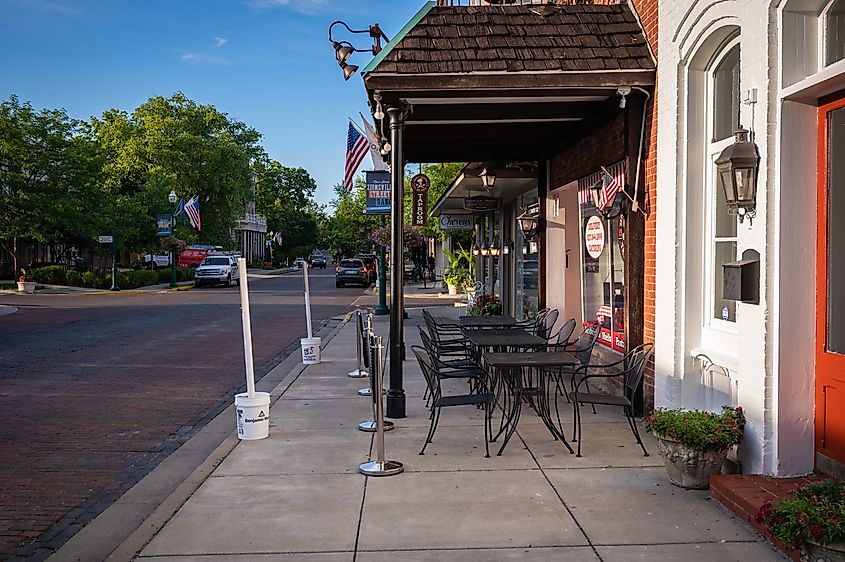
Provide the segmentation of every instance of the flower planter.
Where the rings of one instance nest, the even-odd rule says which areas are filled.
[[[20,280],[17,284],[18,290],[19,292],[31,294],[35,292],[36,283],[31,281],[27,281],[21,282]]]
[[[458,286],[456,285],[451,284],[447,284],[448,288],[448,294],[452,296],[457,295],[458,293]]]
[[[801,557],[802,562],[845,562],[845,543],[841,542],[822,545],[807,541],[804,545]]]
[[[708,489],[710,475],[719,473],[727,455],[727,451],[719,450],[703,452],[697,451],[673,439],[657,435],[659,453],[663,459],[671,484],[687,489]]]

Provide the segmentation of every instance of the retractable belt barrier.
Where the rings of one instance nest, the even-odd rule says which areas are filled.
[[[365,341],[362,317],[360,310],[356,310],[356,352],[357,358],[356,369],[348,373],[347,376],[351,378],[363,378],[367,376],[369,367],[368,362],[368,355],[365,351],[366,339]],[[362,356],[364,362],[362,366]]]
[[[374,344],[370,348],[372,379],[372,393],[375,411],[377,459],[368,461],[359,465],[359,473],[370,476],[388,476],[398,474],[404,471],[403,463],[397,461],[385,459],[385,445],[384,438],[385,426],[382,394],[376,390],[382,388],[383,366],[384,367],[382,337],[374,337]]]
[[[373,420],[362,421],[358,425],[358,430],[366,432],[375,432],[377,429],[377,416],[376,412],[380,401],[375,398],[385,395],[381,378],[377,382],[375,374],[377,365],[375,357],[376,353],[376,339],[381,340],[374,334],[373,323],[373,313],[369,311],[367,321],[366,342],[367,340],[366,354],[369,359],[370,373],[370,386],[358,390],[358,395],[367,395],[373,397]],[[394,429],[394,421],[383,421],[384,430],[387,431]],[[379,355],[378,360],[383,364],[382,357]],[[376,389],[382,389],[378,393]]]

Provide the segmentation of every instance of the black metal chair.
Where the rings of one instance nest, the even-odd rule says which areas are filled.
[[[571,318],[562,326],[558,332],[549,339],[550,343],[553,339],[555,344],[562,345],[570,344],[569,339],[573,334],[576,324],[575,318]]]
[[[552,331],[556,323],[559,316],[559,309],[552,309],[544,318],[542,322],[537,328],[536,335],[548,341],[552,340]]]
[[[586,365],[579,367],[576,371],[574,380],[574,388],[568,396],[573,405],[574,410],[573,431],[573,441],[578,441],[577,456],[581,457],[582,429],[580,406],[584,404],[614,406],[623,408],[627,420],[637,442],[641,447],[645,456],[649,456],[640,436],[637,427],[633,407],[634,396],[641,381],[646,364],[653,350],[653,344],[646,343],[630,351],[619,361],[613,363],[600,365]],[[586,386],[589,380],[600,378],[610,381],[614,379],[620,379],[622,384],[622,395],[591,392]]]
[[[457,395],[443,395],[440,383],[442,374],[434,367],[430,354],[423,348],[419,346],[411,346],[422,371],[431,397],[430,404],[430,427],[422,448],[419,454],[423,455],[428,444],[431,443],[439,421],[442,408],[456,406],[470,406],[481,407],[484,411],[484,427],[485,457],[490,458],[489,447],[490,436],[492,432],[491,417],[493,406],[493,394],[484,390],[483,378],[479,379],[481,392]]]

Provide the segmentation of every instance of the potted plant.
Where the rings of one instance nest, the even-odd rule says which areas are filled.
[[[659,451],[664,461],[670,481],[677,486],[689,489],[708,489],[710,475],[719,473],[726,457],[728,450],[742,440],[745,423],[745,417],[741,407],[723,406],[721,413],[678,409],[657,409],[645,419],[645,429],[657,437]]]
[[[459,287],[463,285],[468,273],[466,270],[460,267],[450,267],[446,272],[443,279],[446,281],[448,288],[448,295],[456,295]]]
[[[789,547],[801,551],[803,560],[812,561],[845,561],[845,484],[832,480],[824,480],[805,485],[790,496],[785,497],[774,504],[767,500],[762,504],[756,516],[756,520],[764,525],[774,537]]]
[[[21,267],[20,274],[17,285],[19,292],[27,293],[31,294],[35,292],[35,288],[36,284],[31,273]]]
[[[474,304],[468,307],[468,314],[471,316],[494,316],[502,314],[502,307],[500,299],[497,294],[489,294],[483,293],[475,300]]]

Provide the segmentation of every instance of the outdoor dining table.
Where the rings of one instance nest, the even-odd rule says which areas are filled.
[[[459,318],[459,322],[462,327],[469,328],[493,328],[510,327],[516,325],[516,319],[510,316],[496,315],[491,316],[462,316]]]
[[[480,349],[492,348],[496,350],[515,348],[532,348],[543,347],[547,345],[547,341],[539,336],[530,333],[521,328],[485,329],[487,330],[469,329],[463,326],[463,332],[468,341],[474,346]]]
[[[505,395],[503,410],[508,410],[503,416],[501,427],[496,437],[504,432],[504,439],[497,454],[500,456],[516,429],[521,415],[522,403],[525,399],[534,400],[535,409],[553,436],[564,444],[570,453],[574,453],[559,426],[559,414],[557,426],[552,419],[548,398],[548,369],[571,367],[579,363],[576,357],[570,353],[563,351],[541,352],[527,352],[501,353],[487,352],[482,355],[483,362],[494,373],[499,372],[502,383],[498,388],[507,388],[509,396]],[[537,371],[537,384],[533,387],[529,378],[527,382],[522,373],[522,368],[527,368],[529,372],[533,369]]]

